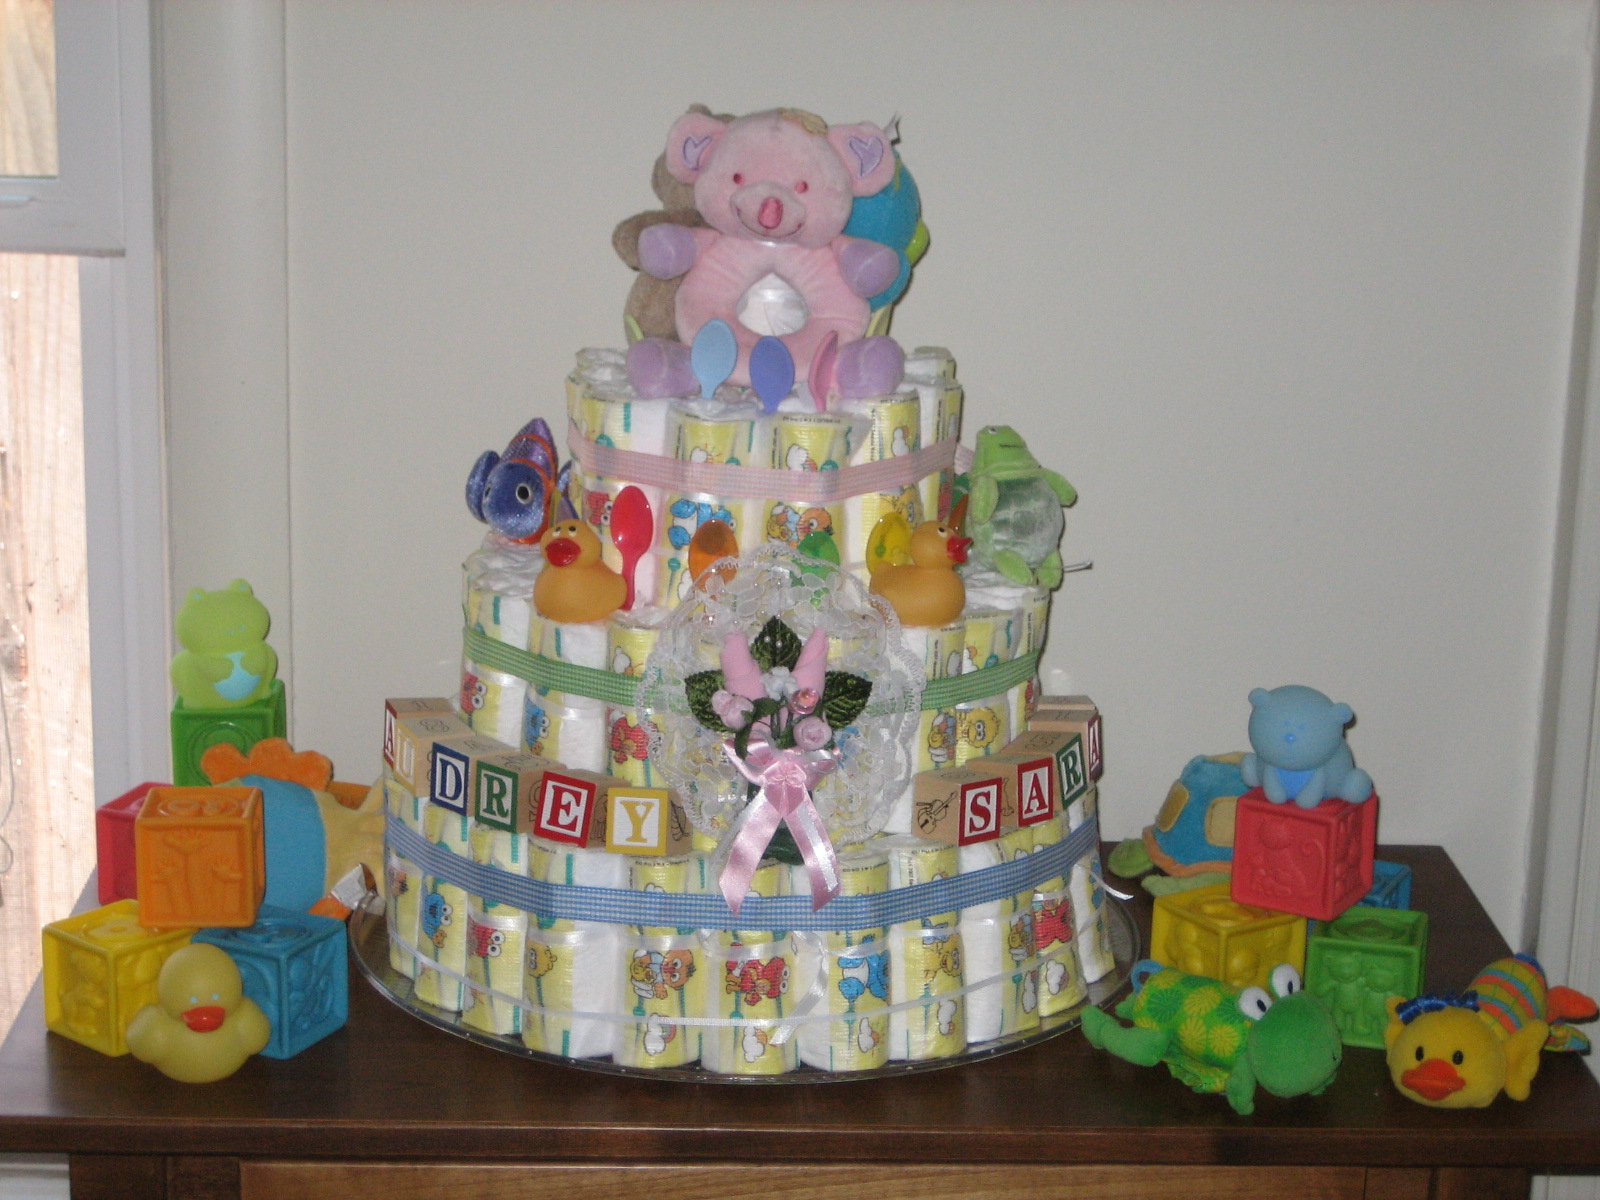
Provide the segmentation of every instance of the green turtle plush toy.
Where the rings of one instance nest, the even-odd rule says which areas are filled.
[[[1279,964],[1271,974],[1272,994],[1257,985],[1238,990],[1216,979],[1191,975],[1146,959],[1132,969],[1135,992],[1116,1007],[1116,1015],[1135,1022],[1127,1027],[1093,1006],[1083,1012],[1082,1027],[1091,1044],[1143,1067],[1165,1062],[1172,1075],[1199,1093],[1223,1092],[1234,1110],[1243,1116],[1253,1112],[1256,1087],[1283,1098],[1320,1093],[1332,1082],[1342,1059],[1341,1035],[1325,1000],[1301,988],[1300,974],[1291,964]]]
[[[1063,573],[1059,544],[1065,527],[1061,508],[1075,503],[1078,493],[1064,477],[1041,466],[1016,431],[1008,426],[986,426],[978,432],[970,471],[966,531],[973,539],[964,576],[970,583],[1057,587]]]

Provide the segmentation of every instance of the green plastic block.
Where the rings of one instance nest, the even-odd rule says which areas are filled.
[[[1354,905],[1334,921],[1316,924],[1307,946],[1306,988],[1324,998],[1332,1009],[1345,1045],[1384,1049],[1383,1033],[1388,1020],[1384,1002],[1392,996],[1410,998],[1422,992],[1429,922],[1425,912]]]
[[[258,742],[270,737],[287,737],[286,696],[282,680],[274,680],[271,694],[251,704],[237,707],[195,709],[187,708],[180,697],[176,700],[171,715],[171,736],[174,784],[180,786],[204,786],[212,783],[201,770],[201,757],[211,746],[229,742],[245,754]]]

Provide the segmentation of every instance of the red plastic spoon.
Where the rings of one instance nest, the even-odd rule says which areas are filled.
[[[613,502],[610,517],[611,538],[622,558],[623,568],[622,572],[627,588],[623,608],[630,611],[635,601],[635,569],[640,558],[651,549],[654,542],[654,519],[650,505],[642,490],[635,486],[628,486],[621,490]]]

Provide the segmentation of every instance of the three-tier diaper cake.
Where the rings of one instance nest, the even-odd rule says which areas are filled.
[[[964,393],[945,349],[902,349],[887,333],[889,314],[928,242],[916,187],[889,131],[871,124],[833,126],[795,109],[728,118],[694,107],[673,125],[654,182],[665,207],[622,223],[614,244],[640,274],[626,305],[628,350],[582,350],[566,383],[565,459],[539,417],[469,470],[466,505],[490,530],[463,568],[464,659],[458,696],[389,700],[385,717],[387,990],[419,1015],[497,1045],[605,1069],[789,1079],[945,1064],[1048,1036],[1119,980],[1120,915],[1101,890],[1095,786],[1100,750],[1098,713],[1085,697],[1042,697],[1037,679],[1071,484],[1039,463],[1013,429],[991,425],[961,446]]]

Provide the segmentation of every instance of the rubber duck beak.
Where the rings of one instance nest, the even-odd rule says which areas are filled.
[[[576,541],[568,538],[554,538],[544,548],[544,556],[551,566],[562,567],[570,565],[578,559],[580,549]]]
[[[190,1030],[196,1032],[210,1032],[222,1027],[226,1017],[226,1010],[219,1006],[199,1006],[185,1011],[181,1018]]]
[[[950,538],[947,544],[947,553],[953,563],[963,564],[967,561],[968,549],[972,542],[971,538],[957,536]]]
[[[1427,1099],[1436,1102],[1465,1087],[1466,1082],[1453,1066],[1442,1059],[1430,1058],[1423,1063],[1403,1073],[1400,1080],[1403,1085]]]

